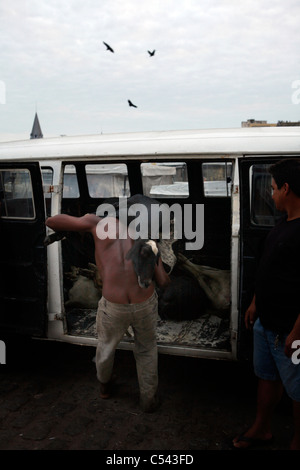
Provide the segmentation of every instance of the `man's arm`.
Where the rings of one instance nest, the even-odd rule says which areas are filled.
[[[52,217],[49,217],[46,221],[46,225],[53,230],[57,232],[60,231],[67,231],[86,232],[90,232],[98,223],[102,219],[93,214],[87,214],[81,217],[76,217],[64,214],[59,214]]]
[[[250,305],[245,313],[245,325],[247,329],[252,329],[253,327],[253,325],[257,317],[256,310],[256,298],[255,293],[252,300],[252,301]]]

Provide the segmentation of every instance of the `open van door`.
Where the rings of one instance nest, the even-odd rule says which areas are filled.
[[[5,334],[11,334],[15,333],[36,336],[44,336],[46,332],[47,282],[47,268],[46,247],[42,244],[46,234],[45,221],[45,208],[41,173],[39,163],[13,163],[0,163],[0,333]]]
[[[270,165],[281,159],[281,158],[261,156],[259,157],[246,157],[240,161],[240,185],[241,203],[240,210],[241,218],[240,241],[240,305],[239,330],[238,341],[239,359],[250,359],[252,355],[252,333],[246,330],[244,323],[244,315],[253,297],[256,273],[259,261],[263,248],[265,239],[271,229],[283,214],[276,209],[272,199],[271,184],[272,177],[269,172]]]

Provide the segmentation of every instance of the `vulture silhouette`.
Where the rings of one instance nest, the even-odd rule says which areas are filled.
[[[128,103],[130,107],[134,107],[137,108],[137,106],[133,104],[129,99],[128,102]]]
[[[107,50],[112,51],[110,52],[114,53],[114,51],[108,44],[103,41],[103,44],[106,46]]]

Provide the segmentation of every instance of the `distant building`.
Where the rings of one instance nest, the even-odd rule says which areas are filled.
[[[254,119],[249,119],[246,121],[242,122],[242,127],[273,127],[278,126],[275,124],[268,124],[267,121],[261,120],[258,121]]]
[[[243,121],[241,124],[242,127],[271,127],[290,126],[300,126],[300,121],[296,122],[284,121],[278,121],[277,124],[273,123],[267,123],[267,121],[262,120],[248,119],[247,121]]]
[[[31,139],[43,138],[43,136],[40,125],[38,117],[36,112],[32,129],[30,136],[30,140]]]
[[[296,122],[286,121],[278,121],[277,126],[300,126],[300,121]]]

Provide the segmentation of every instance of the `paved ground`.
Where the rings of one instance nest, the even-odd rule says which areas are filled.
[[[245,430],[252,420],[255,408],[256,383],[250,367],[240,364],[163,355],[159,356],[162,405],[156,413],[150,414],[141,413],[137,404],[138,392],[135,367],[132,351],[117,351],[115,365],[117,379],[115,396],[109,400],[100,400],[93,360],[95,348],[41,341],[26,342],[18,353],[11,343],[7,345],[7,365],[0,365],[0,449],[17,450],[35,449],[54,450],[158,450],[164,451],[229,450],[232,437],[238,432]],[[275,450],[287,449],[292,432],[291,404],[285,396],[274,417],[274,430],[275,440],[270,449]]]

